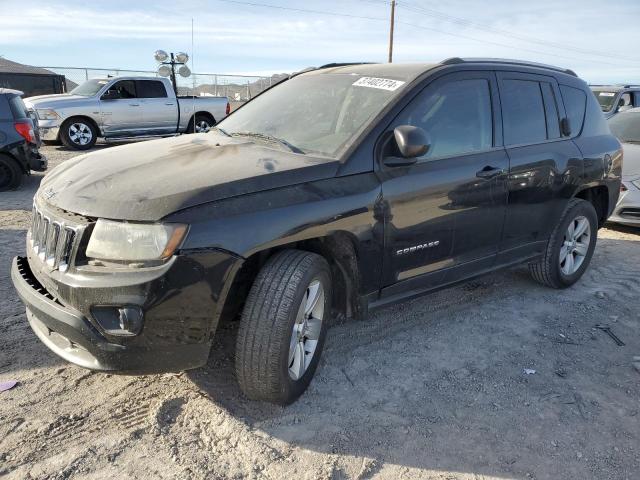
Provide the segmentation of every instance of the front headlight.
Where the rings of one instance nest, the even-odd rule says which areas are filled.
[[[36,109],[36,112],[39,119],[44,120],[55,120],[60,118],[60,116],[52,109]]]
[[[164,260],[170,257],[180,245],[187,231],[187,226],[182,224],[150,224],[122,222],[99,219],[96,223],[89,241],[86,252],[87,257],[103,260],[128,261],[135,262],[158,260]]]

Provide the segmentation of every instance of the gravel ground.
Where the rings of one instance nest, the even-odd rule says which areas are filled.
[[[564,291],[549,290],[531,281],[524,267],[502,272],[372,314],[368,320],[337,325],[330,329],[323,358],[309,391],[294,405],[284,408],[247,401],[241,395],[233,378],[234,325],[227,326],[217,335],[207,367],[182,374],[135,377],[92,373],[65,363],[47,350],[30,330],[9,278],[10,259],[23,251],[32,198],[42,175],[33,175],[19,191],[0,194],[0,381],[18,380],[16,388],[0,393],[0,477],[15,479],[151,479],[257,478],[344,479],[483,479],[494,478],[579,479],[636,479],[640,477],[640,373],[633,368],[632,357],[640,354],[640,230],[603,228],[590,269],[578,284]],[[44,147],[52,166],[75,155],[61,147]],[[608,323],[626,345],[619,347],[606,334],[593,328],[598,323]]]

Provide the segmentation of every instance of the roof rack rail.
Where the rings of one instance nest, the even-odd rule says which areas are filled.
[[[466,63],[494,63],[512,65],[518,65],[544,68],[564,73],[577,77],[577,74],[572,70],[554,66],[535,62],[508,59],[490,58],[467,58],[453,57],[443,60],[445,61],[439,62],[444,65],[450,65]]]
[[[339,67],[357,65],[363,65],[370,64],[373,62],[343,62],[339,63],[329,63],[316,68],[319,69],[332,68]]]

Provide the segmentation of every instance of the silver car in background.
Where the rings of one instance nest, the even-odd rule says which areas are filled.
[[[229,113],[229,103],[227,97],[212,97],[176,96],[171,81],[165,78],[143,77],[119,77],[88,80],[67,94],[61,94],[30,97],[24,100],[27,107],[35,112],[43,141],[60,141],[69,148],[84,150],[91,148],[99,136],[109,140],[137,137],[160,137],[183,133],[206,132]]]
[[[609,123],[612,133],[617,136],[622,143],[624,152],[624,160],[622,174],[622,182],[621,191],[618,203],[609,221],[630,226],[640,226],[640,108],[635,108],[619,113],[610,119]]]

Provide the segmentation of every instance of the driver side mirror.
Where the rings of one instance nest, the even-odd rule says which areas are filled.
[[[120,99],[120,97],[119,93],[115,90],[109,90],[103,94],[101,98],[101,100],[111,100]]]
[[[384,158],[384,164],[388,166],[408,166],[416,163],[418,157],[425,155],[429,150],[431,142],[428,134],[421,128],[409,125],[403,125],[395,128],[393,132],[393,136],[400,156],[388,156]]]

